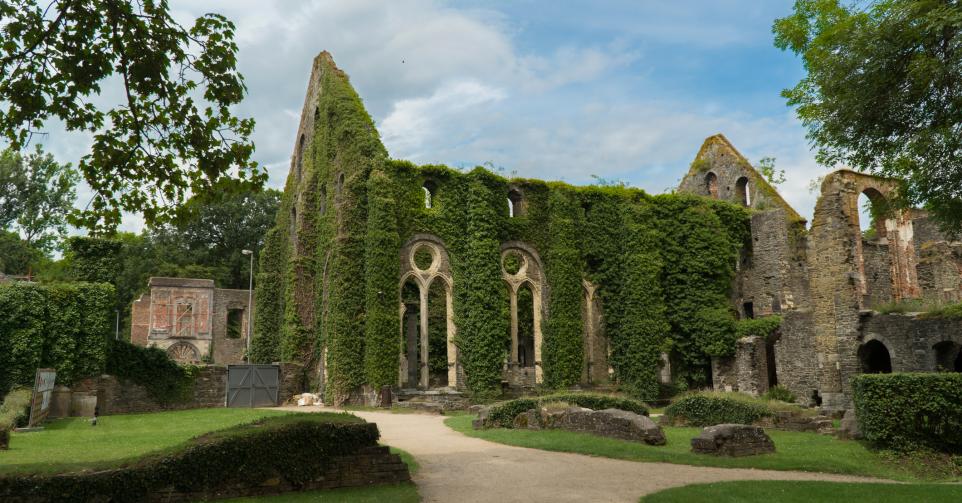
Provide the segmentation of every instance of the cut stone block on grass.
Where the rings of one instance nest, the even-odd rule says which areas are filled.
[[[738,457],[770,453],[776,452],[774,443],[761,427],[741,424],[722,424],[704,428],[699,436],[691,440],[692,452],[703,454]]]

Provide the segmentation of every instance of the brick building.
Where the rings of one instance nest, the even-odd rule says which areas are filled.
[[[214,288],[214,280],[179,278],[151,277],[148,284],[148,291],[133,303],[131,314],[131,342],[138,345],[164,349],[172,359],[182,362],[204,362],[220,364],[240,363],[244,360],[248,324],[249,290],[224,289]]]

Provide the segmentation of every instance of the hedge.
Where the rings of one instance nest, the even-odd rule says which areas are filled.
[[[124,341],[111,340],[106,363],[106,372],[121,379],[131,381],[144,387],[153,399],[162,404],[166,404],[185,401],[191,398],[197,367],[190,365],[182,366],[170,359],[166,352],[158,348],[137,346]]]
[[[729,423],[744,424],[751,424],[765,417],[774,415],[774,411],[762,401],[745,395],[713,393],[693,393],[679,398],[665,408],[664,419],[668,424],[677,425],[688,425],[700,427]]]
[[[538,397],[522,398],[511,400],[491,406],[485,420],[485,427],[498,427],[511,428],[515,417],[519,414],[538,407],[542,404],[553,402],[562,402],[594,410],[600,410],[612,408],[632,412],[643,415],[648,415],[648,409],[645,404],[637,400],[610,395],[585,393],[557,393]]]
[[[882,446],[899,450],[909,450],[923,447],[962,454],[962,373],[896,373],[887,374],[859,375],[852,380],[854,402],[858,424],[865,438]]]
[[[0,478],[0,499],[15,498],[64,502],[108,501],[117,502],[133,502],[146,501],[149,494],[172,488],[179,492],[195,493],[199,500],[205,500],[221,491],[242,486],[254,486],[278,477],[297,488],[322,475],[331,457],[351,454],[362,448],[377,445],[379,434],[376,424],[331,422],[328,416],[308,414],[294,414],[267,419],[199,437],[177,451],[140,460],[135,464],[111,470],[50,475],[15,475]]]
[[[107,341],[113,336],[114,322],[114,288],[107,284],[81,283],[43,284],[15,282],[0,285],[0,357],[0,394],[17,385],[33,386],[37,368],[51,367],[57,369],[57,383],[69,385],[80,379],[102,373],[107,351]]]

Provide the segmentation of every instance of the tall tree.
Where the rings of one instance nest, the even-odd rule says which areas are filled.
[[[895,203],[927,206],[949,230],[962,230],[962,2],[955,0],[881,0],[843,4],[840,0],[796,0],[793,14],[774,21],[775,46],[792,51],[802,57],[808,74],[793,88],[782,92],[808,129],[808,137],[818,148],[818,161],[827,165],[845,163],[856,169],[905,180],[903,192]]]
[[[79,168],[95,195],[72,222],[97,231],[113,231],[120,222],[123,211],[142,213],[148,224],[165,221],[177,213],[177,206],[191,194],[198,198],[222,192],[244,192],[262,185],[267,174],[251,160],[253,120],[235,117],[230,108],[241,101],[246,91],[242,77],[237,71],[233,24],[221,15],[211,14],[199,17],[188,30],[174,21],[165,0],[0,0],[0,132],[16,149],[26,144],[51,119],[59,119],[68,130],[94,133],[92,151],[81,159]],[[114,100],[113,107],[97,107],[93,103]]]
[[[56,243],[67,234],[67,215],[72,211],[76,195],[75,190],[80,175],[68,164],[60,164],[51,155],[43,152],[38,144],[34,152],[25,156],[8,149],[0,157],[0,207],[0,229],[6,229],[13,224],[23,237],[26,245],[44,252],[50,252]]]

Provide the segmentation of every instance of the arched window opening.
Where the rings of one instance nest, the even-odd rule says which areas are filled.
[[[422,188],[424,195],[424,205],[426,209],[430,209],[434,207],[434,201],[436,190],[436,186],[433,181],[428,180],[423,183]]]
[[[751,206],[751,199],[749,181],[747,177],[741,177],[736,182],[735,193],[737,201],[744,206],[747,207]]]
[[[409,278],[401,287],[401,302],[404,307],[403,318],[403,328],[405,345],[404,353],[406,358],[407,368],[402,385],[407,388],[416,388],[420,385],[421,351],[420,322],[420,289],[414,278]]]
[[[952,341],[944,341],[934,345],[933,348],[935,355],[935,370],[939,372],[962,372],[962,346]]]
[[[892,373],[892,368],[890,354],[888,350],[884,344],[877,340],[872,340],[859,347],[858,354],[863,373],[869,374]]]
[[[428,353],[429,387],[443,387],[448,386],[448,370],[449,364],[447,350],[447,305],[446,301],[447,295],[445,282],[439,278],[435,278],[431,283],[428,293]]]
[[[313,116],[314,122],[316,125],[319,120],[320,116],[320,112],[318,107],[315,107]]]
[[[520,191],[513,189],[509,191],[507,200],[508,200],[509,217],[517,217],[523,215],[523,197]]]
[[[534,325],[534,296],[531,284],[526,282],[519,287],[517,294],[518,345],[518,363],[520,367],[535,367],[535,348]]]
[[[718,178],[716,174],[710,171],[705,178],[705,186],[708,196],[715,199],[719,198],[718,187]]]
[[[878,190],[870,188],[862,192],[858,197],[857,204],[859,229],[863,238],[868,241],[873,241],[885,237],[885,219],[884,214],[886,210],[886,200]]]
[[[336,195],[340,195],[343,189],[344,184],[345,180],[345,176],[344,173],[339,173],[336,178],[335,193]]]
[[[298,179],[300,179],[302,175],[303,155],[304,148],[306,139],[303,133],[298,140],[298,144],[296,158],[296,174]]]

